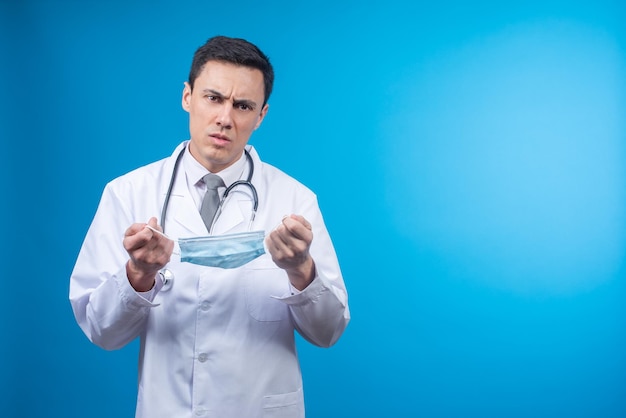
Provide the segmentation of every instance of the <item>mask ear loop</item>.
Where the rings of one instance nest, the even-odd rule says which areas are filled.
[[[147,224],[146,223],[145,227],[158,234],[164,237],[169,240],[176,242],[176,240],[175,240],[164,233],[154,228]],[[173,250],[172,253],[180,256],[180,252]]]

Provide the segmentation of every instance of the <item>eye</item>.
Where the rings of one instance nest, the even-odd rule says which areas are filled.
[[[208,101],[213,102],[219,103],[221,100],[222,99],[218,96],[212,95],[206,95],[205,97]]]
[[[242,111],[250,111],[254,109],[253,107],[248,104],[244,103],[238,103],[237,105],[236,103],[236,108]]]

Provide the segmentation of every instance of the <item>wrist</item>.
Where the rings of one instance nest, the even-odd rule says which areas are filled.
[[[147,273],[137,268],[130,259],[126,264],[126,274],[130,284],[136,292],[146,292],[152,289],[156,282],[156,276],[157,272],[151,272]]]
[[[296,268],[287,270],[288,277],[293,287],[294,287],[300,291],[304,290],[313,280],[315,277],[316,272],[315,269],[315,265],[312,258],[309,257],[306,261]]]

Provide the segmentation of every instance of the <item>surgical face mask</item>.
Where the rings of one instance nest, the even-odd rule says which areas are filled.
[[[240,233],[212,236],[188,238],[180,238],[178,241],[181,252],[181,261],[205,266],[216,267],[227,269],[237,268],[255,259],[265,253],[264,244],[264,231],[253,231]]]

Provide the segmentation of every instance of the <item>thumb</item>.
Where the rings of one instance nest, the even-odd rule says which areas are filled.
[[[156,217],[151,217],[147,223],[150,227],[161,230],[158,224]]]
[[[302,224],[303,226],[309,230],[312,230],[312,226],[308,220],[302,216],[300,215],[292,214],[290,217],[295,220]]]

